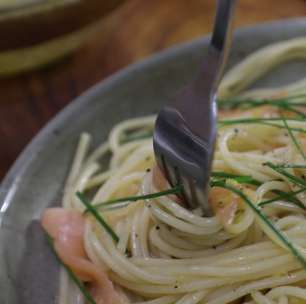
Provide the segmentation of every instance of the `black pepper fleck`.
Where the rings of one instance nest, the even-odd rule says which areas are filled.
[[[126,249],[125,254],[125,256],[129,258],[132,257],[131,251],[128,249]]]

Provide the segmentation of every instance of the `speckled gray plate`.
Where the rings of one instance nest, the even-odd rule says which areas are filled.
[[[201,39],[189,44],[176,47],[161,53],[147,60],[131,66],[99,84],[75,100],[49,123],[33,140],[18,159],[2,183],[0,193],[0,304],[47,304],[56,303],[58,267],[47,245],[39,223],[40,214],[47,206],[59,204],[63,185],[79,135],[83,130],[92,133],[96,143],[106,139],[108,133],[112,126],[124,119],[156,112],[176,90],[184,85],[192,76],[207,45],[208,39]],[[236,33],[230,60],[231,65],[242,59],[249,53],[265,45],[276,41],[304,35],[306,34],[306,21],[301,19],[265,24],[240,30]],[[261,80],[261,84],[270,84],[291,81],[305,74],[306,66],[305,61],[288,65]]]

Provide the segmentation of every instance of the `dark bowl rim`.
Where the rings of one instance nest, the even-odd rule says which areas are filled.
[[[89,30],[92,25],[102,22],[123,6],[127,0],[110,0],[106,1],[96,0],[88,0],[70,1],[62,3],[57,0],[55,4],[49,0],[47,2],[41,3],[34,3],[18,6],[16,9],[0,10],[0,51],[10,51],[40,45],[47,42],[70,35],[75,34],[85,29]]]

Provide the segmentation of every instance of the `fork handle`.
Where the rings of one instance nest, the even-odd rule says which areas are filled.
[[[236,0],[217,0],[217,7],[213,29],[210,43],[208,49],[194,83],[196,90],[201,96],[203,93],[208,100],[208,91],[216,91],[222,75],[224,66],[227,60],[231,42],[233,25],[233,17]],[[205,83],[203,83],[203,79],[205,79]]]
[[[211,45],[213,46],[220,51],[221,51],[225,48],[224,47],[228,42],[230,38],[230,34],[232,30],[232,22],[233,18],[232,17],[234,9],[235,1],[236,0],[218,0],[217,3],[217,8],[214,25],[213,31],[211,39]]]
[[[217,0],[217,8],[213,30],[211,39],[210,46],[221,52],[220,72],[216,81],[218,83],[221,77],[223,70],[224,63],[228,60],[227,59],[230,47],[233,26],[233,22],[234,18],[233,17],[235,4],[236,0]]]
[[[217,0],[217,11],[211,40],[209,46],[194,80],[187,86],[181,92],[173,101],[172,105],[181,115],[188,129],[203,140],[211,143],[214,139],[216,132],[216,117],[217,113],[216,106],[216,94],[218,85],[220,81],[225,63],[227,58],[231,40],[232,32],[232,25],[235,0]],[[207,120],[204,123],[207,128],[203,130],[203,119]]]

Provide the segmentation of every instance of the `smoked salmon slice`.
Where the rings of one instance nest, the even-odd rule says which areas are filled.
[[[90,289],[92,292],[97,304],[112,304],[123,303],[123,300],[116,291],[113,284],[108,277],[105,271],[100,267],[92,263],[89,259],[85,251],[83,241],[85,222],[84,216],[79,212],[75,210],[67,210],[63,208],[49,208],[44,211],[41,221],[42,225],[45,230],[54,240],[54,249],[63,263],[70,268],[77,277],[84,282],[90,282]]]

